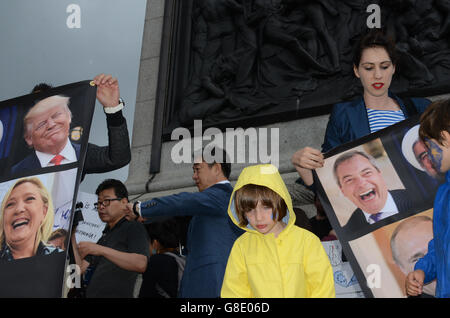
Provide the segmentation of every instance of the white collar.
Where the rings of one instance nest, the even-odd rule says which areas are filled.
[[[69,163],[78,161],[77,160],[76,153],[69,139],[68,138],[66,144],[63,149],[59,154],[63,156],[65,158],[60,162],[63,164]],[[41,167],[54,166],[52,165],[54,164],[49,162],[55,157],[55,154],[50,154],[42,152],[36,150],[35,152],[38,159],[40,161]]]
[[[217,184],[226,184],[231,182],[228,180],[224,180],[216,183]]]
[[[392,196],[388,190],[388,194],[386,202],[384,206],[380,211],[382,214],[379,220],[381,220],[388,217],[398,213],[399,212],[394,200]],[[363,211],[361,212],[363,212],[367,222],[371,224],[375,223],[375,221],[369,217],[373,214],[370,214]]]

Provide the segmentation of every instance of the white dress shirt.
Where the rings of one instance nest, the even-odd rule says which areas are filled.
[[[78,168],[73,168],[69,170],[65,170],[53,173],[53,182],[50,190],[55,213],[53,230],[60,228],[68,230],[70,223],[71,211],[75,187],[77,172]],[[61,162],[60,165],[76,162],[78,161],[75,150],[68,138],[68,140],[63,150],[58,154],[64,157]],[[41,167],[49,167],[55,165],[50,161],[56,156],[53,154],[49,154],[37,151],[35,151],[38,158],[41,164]]]
[[[72,145],[69,139],[68,139],[66,144],[62,151],[59,154],[63,156],[65,158],[61,161],[61,165],[62,164],[72,163],[78,161],[77,159],[75,150]],[[35,152],[38,159],[40,161],[41,167],[46,167],[53,166],[54,164],[50,162],[55,156],[54,154],[50,154],[41,152],[36,150]]]
[[[399,212],[394,200],[389,191],[388,194],[386,202],[384,206],[380,211],[382,213],[378,221],[382,220],[383,219],[396,214]],[[363,211],[364,214],[366,219],[369,224],[373,224],[376,222],[369,216],[373,215]]]

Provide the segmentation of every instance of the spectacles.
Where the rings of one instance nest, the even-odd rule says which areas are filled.
[[[100,206],[107,207],[110,205],[111,201],[119,201],[123,198],[115,198],[111,199],[106,199],[102,201],[97,201],[99,202],[94,203],[94,207],[97,211]]]

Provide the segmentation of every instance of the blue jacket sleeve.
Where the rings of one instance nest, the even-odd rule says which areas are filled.
[[[434,239],[433,239],[429,242],[428,247],[428,252],[423,258],[419,259],[415,265],[414,270],[420,270],[424,271],[425,275],[425,280],[424,282],[425,284],[432,281],[432,280],[436,279],[436,260],[435,256]]]
[[[431,102],[429,99],[423,98],[411,98],[419,114],[422,114]]]
[[[141,215],[145,218],[149,218],[159,216],[180,216],[193,215],[226,216],[226,213],[219,203],[223,201],[223,193],[219,190],[210,188],[201,192],[195,193],[182,192],[182,193],[172,195],[154,199],[141,203]]]
[[[339,111],[339,107],[336,105],[334,105],[327,126],[324,139],[324,143],[322,145],[322,152],[324,153],[342,144],[343,143],[340,137],[342,133],[340,125],[342,124],[342,111]]]

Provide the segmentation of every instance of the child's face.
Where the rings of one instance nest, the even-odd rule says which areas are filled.
[[[273,209],[271,207],[263,205],[259,200],[257,206],[253,209],[245,213],[246,218],[252,227],[260,233],[264,234],[273,233],[278,229],[277,223],[280,223],[274,219]]]
[[[425,142],[428,152],[431,161],[434,167],[437,171],[444,172],[450,170],[450,134],[444,131],[444,139],[441,144],[434,139],[427,139]]]

